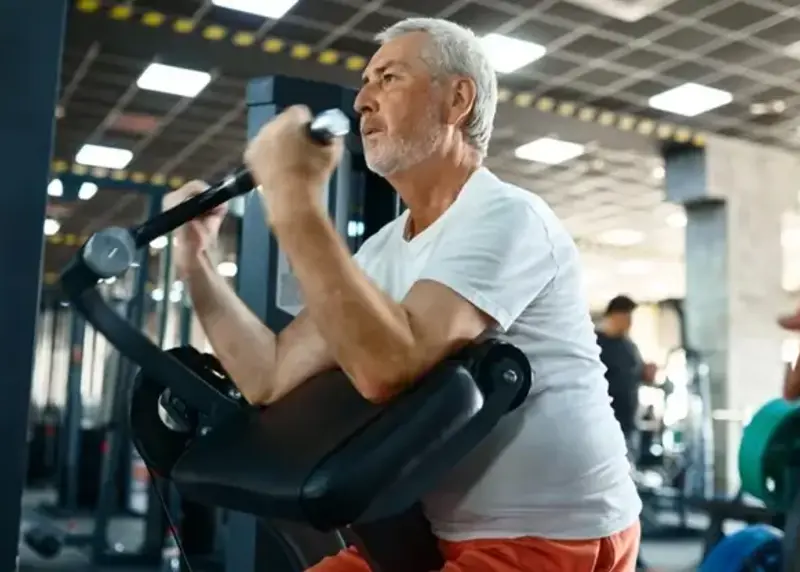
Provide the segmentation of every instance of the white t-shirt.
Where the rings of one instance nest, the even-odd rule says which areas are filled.
[[[533,375],[532,389],[525,404],[505,417],[487,438],[458,465],[439,488],[422,501],[435,533],[445,540],[534,536],[558,539],[602,538],[630,527],[638,518],[642,506],[630,474],[624,438],[612,411],[596,338],[583,292],[579,256],[575,243],[550,208],[537,195],[506,183],[483,168],[473,174],[452,206],[433,224],[408,242],[404,237],[408,210],[366,241],[355,257],[365,273],[396,301],[401,301],[416,281],[426,278],[446,285],[492,317],[499,326],[495,334],[522,349],[530,359]]]

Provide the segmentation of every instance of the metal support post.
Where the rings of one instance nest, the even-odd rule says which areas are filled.
[[[0,415],[0,434],[4,440],[3,453],[4,467],[0,477],[0,571],[17,570],[22,493],[26,468],[28,419],[42,268],[43,228],[47,198],[46,191],[50,163],[67,5],[66,0],[50,0],[46,2],[0,2],[0,76],[5,87],[0,90],[0,167],[4,180],[1,191],[4,197],[0,215],[0,276],[4,277],[0,301],[0,345],[3,349],[2,403],[3,411]]]

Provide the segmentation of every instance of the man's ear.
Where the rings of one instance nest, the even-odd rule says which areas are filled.
[[[476,96],[476,86],[473,79],[465,77],[458,77],[453,80],[451,91],[450,109],[449,118],[451,124],[462,126],[468,119],[474,107]]]

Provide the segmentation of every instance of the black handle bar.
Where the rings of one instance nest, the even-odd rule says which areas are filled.
[[[229,176],[198,195],[130,230],[137,247],[146,246],[154,239],[171,231],[188,221],[238,196],[246,194],[254,188],[255,184],[247,168],[241,167]],[[349,119],[339,109],[332,109],[317,115],[308,125],[308,135],[318,143],[324,145],[330,143],[334,138],[346,135],[350,129]]]
[[[203,412],[219,412],[220,406],[238,410],[239,405],[233,399],[221,400],[219,393],[199,376],[154,344],[143,334],[134,328],[108,305],[96,287],[100,281],[122,275],[134,264],[137,250],[147,247],[152,240],[168,233],[189,221],[236,197],[247,193],[255,187],[252,177],[246,168],[240,168],[230,176],[189,200],[156,216],[133,228],[110,227],[94,233],[62,272],[60,279],[61,286],[74,308],[124,356],[139,366],[144,373],[154,379],[166,381],[172,391],[183,398],[189,406]],[[334,139],[350,132],[350,119],[341,111],[333,108],[318,115],[308,124],[308,136],[321,145],[328,144]]]

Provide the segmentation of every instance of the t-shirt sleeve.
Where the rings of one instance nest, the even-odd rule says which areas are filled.
[[[541,216],[527,200],[499,196],[488,202],[484,208],[476,209],[471,213],[459,212],[456,220],[443,231],[419,278],[438,282],[448,287],[493,318],[502,330],[507,330],[529,304],[540,294],[556,275],[558,266],[548,228]]]

